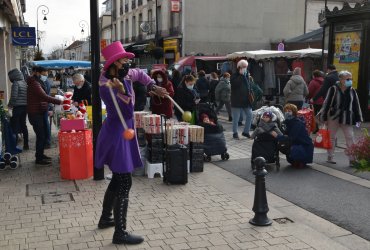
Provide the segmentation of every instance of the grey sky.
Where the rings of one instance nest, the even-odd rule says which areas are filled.
[[[47,15],[47,23],[43,24],[43,19],[42,8],[39,9],[38,17],[39,21],[39,30],[44,32],[43,34],[43,38],[40,43],[40,49],[42,49],[44,53],[49,53],[56,47],[61,48],[63,43],[67,40],[67,46],[72,43],[73,39],[78,40],[86,37],[88,33],[86,29],[84,35],[81,34],[81,29],[78,23],[82,20],[87,21],[90,27],[90,0],[26,0],[26,12],[24,15],[26,22],[28,22],[30,27],[36,27],[36,23],[37,7],[41,5],[45,5],[49,8],[49,12]],[[99,0],[100,5],[98,10],[101,10],[103,0]]]

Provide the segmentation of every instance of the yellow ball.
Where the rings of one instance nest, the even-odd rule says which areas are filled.
[[[189,111],[185,111],[182,116],[183,121],[188,122],[190,122],[192,119],[192,113]]]

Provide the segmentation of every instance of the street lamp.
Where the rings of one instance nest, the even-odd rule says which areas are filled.
[[[41,7],[41,11],[44,16],[43,21],[45,25],[47,21],[46,15],[49,13],[49,8],[45,5],[39,5],[37,8],[37,33],[36,31],[37,35],[37,49],[38,53],[40,52],[39,43],[40,43],[40,39],[38,25],[38,16],[39,10]]]
[[[84,31],[85,26],[88,32],[88,39],[89,47],[88,60],[90,60],[90,52],[91,48],[90,45],[91,47],[90,43],[91,39],[90,41],[90,30],[88,22],[84,20],[81,20],[79,23],[80,28],[81,26],[81,34],[84,35],[85,29]]]

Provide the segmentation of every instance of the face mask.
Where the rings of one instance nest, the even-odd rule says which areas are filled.
[[[129,63],[125,63],[124,65],[123,63],[122,69],[121,67],[118,71],[118,75],[120,78],[124,78],[128,73],[129,71],[130,65]]]
[[[81,89],[82,87],[82,85],[80,85],[75,87],[78,89]]]
[[[346,80],[345,83],[346,88],[347,87],[351,87],[352,85],[352,80]]]
[[[194,85],[187,85],[187,88],[191,90],[194,88]]]
[[[157,78],[157,82],[162,83],[163,82],[163,78]]]
[[[245,75],[247,71],[246,68],[241,68],[239,71],[240,74]]]
[[[47,80],[47,76],[41,75],[40,77],[41,81],[45,82]]]
[[[285,112],[284,115],[285,119],[288,120],[293,119],[293,115],[292,112]]]

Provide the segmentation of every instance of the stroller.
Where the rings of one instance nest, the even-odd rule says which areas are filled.
[[[269,133],[265,132],[257,135],[253,143],[252,147],[251,166],[253,170],[256,168],[254,164],[254,159],[257,157],[263,157],[266,161],[267,164],[275,163],[278,172],[280,168],[279,151],[279,146],[277,140]],[[284,122],[284,117],[281,110],[279,108],[281,107],[269,106],[271,107],[264,106],[259,109],[253,112],[254,119],[253,120],[253,124],[257,127],[262,117],[262,114],[267,111],[270,111],[273,115],[272,121],[276,122],[278,127],[282,131],[284,131],[283,120]]]
[[[196,124],[200,126],[204,127],[204,154],[205,152],[204,159],[205,161],[210,162],[211,160],[211,156],[216,155],[221,155],[221,160],[228,160],[230,156],[227,152],[226,142],[224,134],[222,125],[218,123],[217,115],[213,108],[212,108],[210,104],[204,103],[199,103],[196,108]],[[200,118],[205,116],[206,114],[211,122],[212,121],[215,125],[206,123]]]

